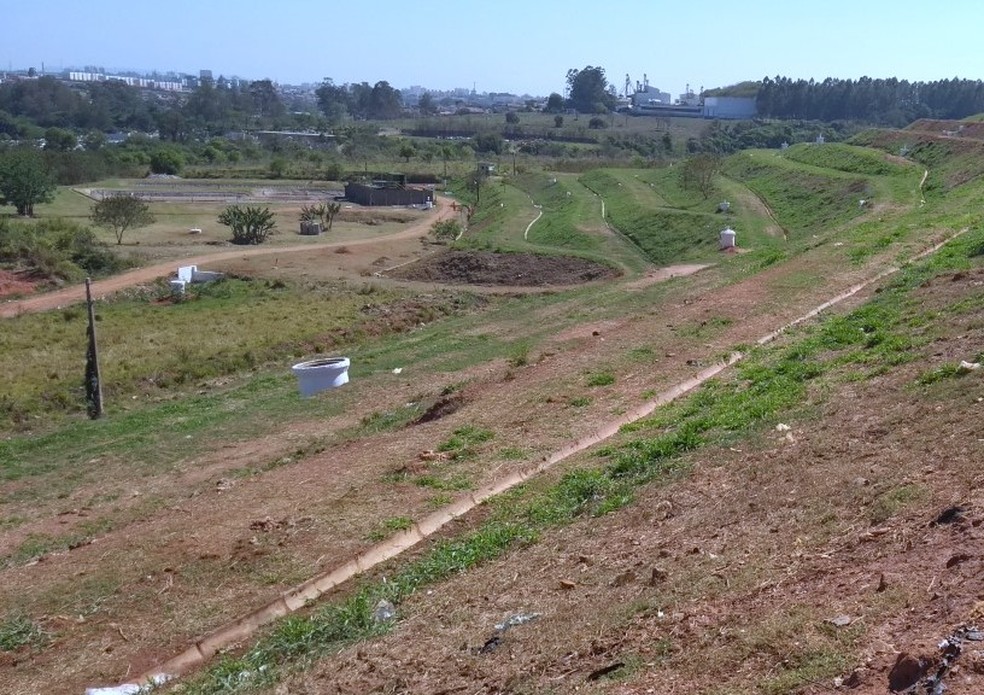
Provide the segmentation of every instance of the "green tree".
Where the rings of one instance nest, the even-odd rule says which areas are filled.
[[[52,127],[45,130],[45,150],[64,152],[72,151],[76,146],[78,141],[74,133],[66,129]]]
[[[713,178],[719,172],[721,165],[721,159],[717,154],[704,153],[688,158],[681,167],[681,184],[686,188],[699,191],[706,200],[713,191]]]
[[[544,111],[548,113],[552,113],[556,114],[563,113],[565,106],[563,97],[555,92],[549,95]]]
[[[231,228],[233,237],[231,242],[242,245],[253,245],[263,243],[274,230],[276,226],[273,213],[267,208],[261,208],[257,206],[242,206],[234,205],[226,208],[218,217],[218,223]]]
[[[343,122],[350,113],[350,93],[344,86],[335,85],[331,78],[325,78],[322,83],[315,92],[317,99],[318,106],[325,115],[327,121],[330,126],[336,126]]]
[[[151,225],[155,220],[149,209],[147,203],[137,196],[125,193],[116,193],[105,197],[94,204],[91,209],[90,219],[97,225],[112,230],[116,237],[118,245],[122,244],[122,239],[126,230]]]
[[[0,204],[15,206],[18,215],[33,217],[35,204],[51,201],[56,187],[39,153],[32,148],[22,147],[0,154]]]
[[[334,219],[341,210],[341,204],[337,202],[331,202],[326,205],[325,219],[327,223],[326,231],[330,231],[332,227]]]
[[[554,124],[556,128],[560,128],[563,127],[564,122],[564,118],[563,116],[558,114],[554,118]]]
[[[151,172],[156,174],[175,175],[179,174],[183,165],[183,159],[180,153],[172,149],[159,149],[151,154],[150,161],[150,168]]]
[[[587,66],[581,70],[572,69],[567,72],[567,80],[571,105],[578,111],[584,113],[605,113],[614,109],[617,102],[613,86],[609,85],[606,79],[604,68]]]
[[[269,170],[272,177],[278,179],[283,178],[288,169],[288,165],[287,160],[283,157],[274,157],[269,164]]]
[[[607,123],[605,119],[598,116],[593,116],[589,121],[589,129],[603,129],[607,127]]]
[[[286,109],[276,89],[269,79],[250,82],[249,95],[252,101],[255,113],[264,118],[271,119],[282,117],[286,113]]]
[[[105,134],[100,131],[94,130],[90,130],[82,139],[83,145],[86,150],[91,152],[101,150],[106,145],[107,141]]]
[[[437,113],[438,109],[433,97],[429,92],[424,92],[420,97],[418,101],[418,108],[423,115],[433,115]]]
[[[407,163],[409,162],[410,158],[416,154],[416,150],[414,146],[410,143],[405,143],[400,146],[399,152],[399,156],[404,158]]]
[[[452,147],[446,145],[442,146],[440,150],[444,165],[444,178],[446,179],[448,175],[448,163],[449,159],[454,156],[454,151]]]
[[[518,124],[520,121],[519,115],[512,111],[508,111],[505,116],[506,123],[513,125]]]
[[[431,227],[431,234],[437,241],[446,242],[453,241],[458,238],[462,230],[460,222],[453,219],[448,219],[435,222]]]
[[[332,227],[335,216],[340,212],[341,204],[337,202],[331,202],[327,203],[320,203],[316,205],[303,206],[301,210],[300,217],[301,221],[311,222],[317,220],[324,231],[330,231]]]

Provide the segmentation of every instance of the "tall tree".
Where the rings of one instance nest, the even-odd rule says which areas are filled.
[[[551,113],[558,114],[563,113],[564,109],[565,109],[563,97],[555,92],[550,94],[546,103],[544,110],[547,113]]]
[[[56,187],[39,153],[31,147],[21,147],[0,154],[0,205],[12,204],[16,209],[18,215],[33,217],[35,204],[51,201]]]
[[[269,79],[250,82],[249,93],[256,113],[263,118],[270,119],[280,118],[286,113],[286,109],[276,89]]]
[[[437,113],[438,109],[433,96],[428,92],[424,92],[420,97],[418,101],[418,107],[422,115],[432,115]]]
[[[117,245],[122,244],[122,239],[126,230],[141,227],[152,224],[155,220],[149,209],[147,203],[137,196],[125,193],[116,193],[105,197],[98,201],[92,206],[90,217],[94,223],[113,231],[117,239]]]
[[[402,100],[400,91],[391,87],[387,81],[380,81],[373,86],[370,97],[369,106],[369,117],[376,119],[389,119],[398,118],[402,112]]]
[[[567,74],[567,82],[570,95],[569,99],[573,108],[580,112],[587,113],[605,113],[614,109],[616,104],[616,99],[613,88],[607,82],[604,69],[600,67],[586,66],[583,70],[570,69]]]
[[[350,95],[348,90],[342,86],[335,85],[332,79],[326,77],[315,92],[319,108],[324,114],[330,126],[337,126],[351,114],[350,103]]]

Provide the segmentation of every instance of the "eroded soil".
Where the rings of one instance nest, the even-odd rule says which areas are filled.
[[[612,279],[620,275],[614,268],[581,258],[519,253],[502,253],[452,250],[393,270],[386,274],[392,277],[407,280],[448,284],[454,284],[532,287],[574,285],[592,281]]]

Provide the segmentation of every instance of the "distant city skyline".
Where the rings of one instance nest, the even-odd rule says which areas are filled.
[[[1,68],[33,67],[53,71],[67,67],[102,66],[109,70],[197,74],[204,68],[221,75],[299,85],[332,77],[336,83],[387,81],[397,89],[417,85],[444,90],[459,88],[543,96],[564,90],[567,69],[601,65],[620,93],[627,73],[633,84],[647,76],[651,85],[677,96],[689,85],[694,91],[777,75],[807,79],[874,77],[927,81],[956,77],[984,78],[984,53],[977,50],[978,28],[984,19],[984,6],[970,0],[953,0],[939,9],[907,10],[895,2],[830,0],[821,6],[802,7],[776,0],[690,3],[630,0],[616,6],[584,0],[525,2],[514,0],[468,5],[423,0],[410,4],[388,0],[359,5],[290,0],[253,10],[230,0],[213,0],[207,3],[174,0],[165,8],[115,0],[82,3],[54,0],[44,3],[19,3],[5,9],[0,34]]]

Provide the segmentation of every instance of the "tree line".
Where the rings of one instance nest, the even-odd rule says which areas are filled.
[[[984,84],[981,80],[947,79],[930,82],[911,82],[895,78],[879,79],[864,77],[857,80],[828,78],[820,82],[778,76],[774,78],[765,78],[760,85],[756,99],[759,115],[767,118],[827,121],[849,120],[900,127],[920,118],[961,119],[984,111]]]
[[[318,119],[304,112],[303,104],[286,102],[269,79],[240,84],[223,79],[204,80],[189,94],[158,92],[144,94],[140,89],[116,80],[78,84],[70,84],[49,76],[36,79],[11,81],[0,84],[0,139],[28,139],[45,137],[45,129],[57,128],[77,132],[158,131],[163,139],[176,142],[250,128],[302,128],[316,125]]]

